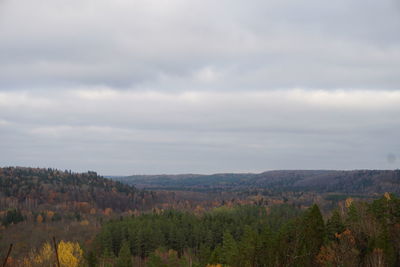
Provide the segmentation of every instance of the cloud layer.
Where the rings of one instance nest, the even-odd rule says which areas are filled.
[[[236,89],[318,88],[399,89],[400,49],[399,45],[400,13],[399,5],[395,0],[373,1],[350,1],[341,0],[333,2],[288,0],[284,1],[253,1],[247,4],[242,1],[153,0],[117,1],[99,0],[67,1],[63,0],[15,1],[3,0],[0,21],[0,50],[1,58],[0,86],[5,89],[55,87],[62,85],[99,85],[123,88],[184,90],[205,89],[229,90]]]
[[[260,171],[265,169],[306,168],[348,169],[357,168],[393,168],[397,162],[388,160],[388,156],[398,152],[400,148],[397,138],[400,134],[400,92],[388,91],[348,91],[300,90],[253,91],[232,93],[228,92],[190,92],[172,93],[123,91],[106,88],[58,91],[56,92],[8,92],[0,94],[1,129],[2,151],[0,158],[4,165],[18,163],[39,166],[56,166],[60,168],[93,169],[109,174],[134,172],[138,173],[244,171]]]
[[[396,0],[370,1],[330,1],[276,0],[260,1],[162,0],[87,0],[77,1],[55,0],[0,0],[0,165],[21,165],[65,168],[77,170],[93,169],[105,174],[156,173],[242,171],[260,171],[268,169],[305,169],[399,168],[400,152],[400,87],[400,6]]]

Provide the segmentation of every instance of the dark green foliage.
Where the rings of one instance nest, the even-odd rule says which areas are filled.
[[[132,265],[132,261],[130,249],[130,245],[128,241],[124,240],[122,243],[121,249],[120,249],[116,263],[116,266],[119,267],[131,267]]]
[[[211,250],[208,246],[206,242],[205,244],[200,244],[200,247],[197,254],[199,260],[200,266],[205,266],[208,262],[209,264],[209,260],[211,257]]]
[[[111,257],[118,252],[122,256],[123,247],[129,244],[132,255],[147,262],[148,266],[188,266],[188,261],[194,266],[205,266],[209,264],[220,264],[233,267],[311,266],[374,266],[379,262],[389,267],[399,266],[400,236],[400,229],[397,198],[391,195],[371,203],[354,202],[347,208],[343,207],[340,214],[338,210],[333,211],[325,226],[319,207],[315,204],[303,212],[288,205],[275,206],[268,215],[264,207],[256,206],[238,206],[234,208],[219,207],[200,216],[185,212],[170,210],[157,214],[147,214],[110,222],[104,225],[95,242],[95,251],[106,251]],[[108,258],[105,253],[102,258]]]
[[[96,267],[98,263],[98,260],[94,252],[93,251],[89,251],[85,254],[85,258],[88,265],[88,267]]]
[[[268,226],[264,226],[261,231],[261,232],[258,236],[258,244],[259,248],[258,252],[257,265],[255,266],[272,266],[275,258],[276,239],[274,234]]]
[[[271,230],[276,231],[285,223],[292,219],[297,217],[302,213],[299,209],[294,207],[294,206],[286,204],[282,204],[284,205],[276,205],[271,207],[270,212],[268,218],[268,223],[271,229]]]
[[[156,253],[151,253],[148,260],[147,265],[149,267],[167,267],[167,265],[163,263],[163,262],[162,258],[158,255],[154,254]]]
[[[248,226],[245,226],[243,236],[242,236],[238,246],[239,249],[237,254],[234,255],[237,260],[235,263],[240,266],[256,266],[258,261],[259,263],[260,261],[259,259],[262,254],[267,252],[262,250],[261,238],[259,237],[258,233]],[[230,265],[235,265],[234,263]],[[261,236],[264,237],[266,236]]]
[[[264,208],[257,206],[244,206],[231,209],[222,207],[198,217],[190,213],[169,210],[159,214],[147,214],[137,217],[115,221],[105,224],[96,239],[96,251],[111,251],[116,255],[124,239],[130,244],[133,255],[144,259],[149,257],[154,264],[159,261],[161,256],[153,253],[157,248],[166,248],[177,252],[177,257],[181,257],[189,248],[203,267],[207,263],[219,263],[231,266],[267,266],[267,262],[278,261],[284,261],[285,256],[278,258],[273,255],[276,250],[274,233],[269,230],[271,224],[278,228],[276,215],[268,216]],[[307,213],[297,218],[309,219],[312,229],[308,229],[312,238],[308,240],[314,242],[307,247],[303,237],[303,247],[314,251],[319,241],[318,237],[314,237],[315,232],[321,230],[320,225],[321,219],[318,208],[313,208]],[[273,214],[286,214],[284,218],[293,218],[292,212],[284,212],[275,207]],[[298,231],[304,236],[307,228],[302,227],[304,222],[296,225]],[[282,210],[288,211],[288,205],[283,205]],[[297,210],[297,214],[303,214]]]
[[[322,244],[324,236],[324,223],[318,207],[314,205],[301,216],[294,219],[282,226],[277,236],[277,244],[276,244],[273,262],[279,265],[290,266],[314,266],[314,260]]]
[[[331,241],[336,239],[335,234],[340,233],[341,233],[345,230],[345,226],[341,217],[338,210],[334,210],[331,216],[328,220],[326,226],[326,236],[328,240],[332,240]]]
[[[379,222],[380,226],[379,234],[375,240],[374,244],[374,248],[378,248],[383,249],[385,257],[385,262],[390,266],[395,266],[396,262],[400,261],[398,252],[396,253],[396,249],[399,250],[399,245],[398,245],[400,234],[400,199],[392,194],[385,194],[385,196],[377,200],[373,201],[369,207],[369,211],[375,218]]]
[[[304,248],[301,249],[305,252],[310,254],[310,256],[306,258],[305,262],[307,266],[313,265],[313,260],[317,255],[323,242],[325,230],[324,227],[324,222],[320,211],[317,205],[313,205],[307,212],[302,220],[302,224],[304,228]]]
[[[355,206],[353,202],[349,207],[348,210],[347,223],[349,224],[356,223],[360,218],[359,213],[356,206]]]
[[[2,225],[7,226],[11,224],[15,224],[23,221],[24,219],[20,211],[16,209],[11,209],[6,212],[6,214],[2,219]]]
[[[55,211],[54,215],[51,220],[55,222],[56,221],[61,221],[62,217],[60,213],[56,212]]]
[[[400,199],[395,196],[392,194],[386,194],[386,196],[372,202],[369,209],[372,214],[379,220],[382,222],[386,222],[392,225],[396,223],[400,223]]]
[[[227,231],[226,231],[223,236],[223,241],[222,245],[220,258],[218,262],[232,266],[233,265],[237,262],[237,260],[239,253],[238,247],[236,242],[232,235]]]
[[[222,246],[220,245],[218,245],[213,251],[208,262],[212,263],[213,264],[217,264],[223,261],[224,260],[223,257]]]
[[[183,257],[178,257],[178,255],[176,251],[172,250],[161,249],[157,249],[156,251],[151,253],[149,256],[146,266],[151,267],[169,267],[190,266],[187,258]],[[191,266],[197,266],[195,265],[191,264],[193,265]]]

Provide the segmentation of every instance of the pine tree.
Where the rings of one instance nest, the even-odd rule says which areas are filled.
[[[230,233],[226,231],[223,236],[222,255],[222,263],[224,263],[232,266],[235,265],[237,257],[239,253],[238,247],[236,242],[233,237]]]
[[[354,203],[351,203],[348,208],[348,214],[347,221],[345,221],[349,224],[353,224],[359,221],[360,217],[358,213],[357,209]]]
[[[273,260],[274,251],[273,251],[276,246],[274,238],[270,228],[267,224],[262,230],[260,234],[260,254],[258,258],[258,266],[273,266]]]
[[[333,211],[331,218],[327,221],[326,228],[326,235],[328,240],[334,240],[336,239],[335,234],[339,234],[345,230],[345,226],[340,215],[338,210],[337,209]]]
[[[225,260],[224,259],[222,251],[222,248],[219,244],[212,252],[210,258],[210,263],[217,264],[221,263]]]
[[[312,266],[313,262],[319,251],[323,243],[324,235],[325,231],[324,227],[324,223],[321,212],[315,203],[307,212],[302,222],[303,232],[302,238],[304,238],[302,241],[303,244],[300,250],[300,255],[309,255],[300,258],[303,265],[308,266]]]
[[[244,229],[244,233],[241,239],[239,246],[240,253],[238,254],[239,262],[238,260],[240,266],[256,266],[257,261],[261,249],[261,245],[257,237],[257,233],[252,230],[247,224]]]
[[[129,242],[126,240],[124,240],[120,249],[116,263],[116,266],[119,267],[132,267],[132,260],[131,255]]]
[[[200,263],[201,266],[205,266],[209,261],[211,254],[210,248],[209,248],[207,243],[205,244],[202,243],[201,245],[200,243],[200,247],[198,252],[198,256]]]
[[[165,266],[161,257],[154,252],[150,253],[149,257],[146,263],[146,266],[151,267],[156,267]]]
[[[11,224],[15,224],[20,222],[24,220],[24,219],[20,211],[21,210],[14,209],[10,209],[12,210],[8,210],[5,216],[2,220],[2,224],[5,226],[7,226]]]
[[[86,260],[88,265],[88,267],[96,267],[98,263],[98,261],[94,252],[93,251],[89,251],[86,256]]]

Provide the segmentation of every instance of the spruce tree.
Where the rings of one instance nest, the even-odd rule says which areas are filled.
[[[96,267],[98,263],[97,257],[96,256],[94,252],[93,251],[89,251],[86,256],[86,260],[88,265],[88,267]]]
[[[240,242],[239,247],[240,252],[238,256],[239,260],[239,265],[242,266],[255,266],[261,250],[261,245],[260,241],[257,237],[257,233],[249,226],[247,224],[244,228],[244,233],[242,237]]]
[[[325,231],[324,227],[324,223],[321,212],[315,203],[307,212],[304,218],[302,223],[303,223],[302,227],[304,232],[302,234],[303,242],[302,240],[303,245],[300,250],[300,255],[303,255],[303,257],[299,258],[304,266],[314,266],[313,262],[321,247],[323,243],[324,235]]]
[[[336,233],[338,234],[342,233],[345,229],[345,226],[341,217],[338,210],[337,209],[333,211],[331,218],[327,221],[326,228],[326,235],[328,240],[334,240],[336,239],[335,235]]]
[[[119,267],[132,267],[132,260],[131,255],[129,242],[125,240],[122,243],[121,249],[120,249],[116,263],[116,266]]]
[[[224,263],[232,266],[235,265],[237,257],[239,252],[238,249],[237,244],[233,237],[230,233],[226,231],[223,236],[222,255],[222,263]]]

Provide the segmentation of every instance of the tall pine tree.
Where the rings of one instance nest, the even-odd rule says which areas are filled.
[[[116,263],[116,266],[119,267],[132,267],[132,259],[131,255],[129,242],[126,240],[125,239],[122,243],[121,249],[120,249]]]

